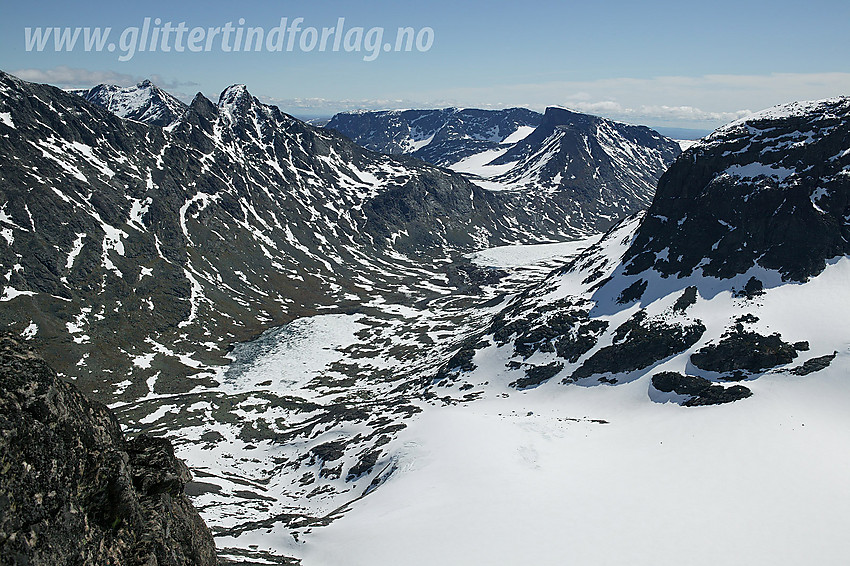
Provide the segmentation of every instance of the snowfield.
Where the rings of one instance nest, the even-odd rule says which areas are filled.
[[[844,330],[850,307],[845,298],[850,279],[850,258],[833,261],[822,274],[806,284],[784,284],[770,289],[753,308],[760,318],[756,330],[809,339],[812,349],[796,362],[836,350],[837,356],[829,368],[803,377],[776,371],[744,382],[753,392],[753,397],[725,405],[685,408],[651,387],[651,375],[666,369],[684,370],[685,355],[675,357],[619,385],[562,385],[556,377],[532,390],[508,389],[507,351],[490,347],[476,353],[468,382],[485,392],[481,400],[447,405],[429,404],[394,441],[399,470],[380,488],[356,504],[338,520],[291,545],[289,551],[310,566],[395,564],[430,565],[598,564],[661,565],[801,564],[844,565],[850,546],[845,527],[850,521],[850,420],[848,416],[850,344]],[[741,301],[703,285],[695,316],[702,318],[713,334],[742,311]],[[488,250],[475,259],[505,265],[505,250]],[[579,275],[565,275],[560,285],[571,289]],[[614,245],[606,250],[615,256],[620,248]],[[506,256],[517,260],[519,249]]]
[[[545,244],[501,246],[473,253],[468,256],[474,263],[488,267],[508,268],[513,267],[528,266],[537,262],[570,256],[589,246],[589,242],[585,239],[566,242],[561,242]]]
[[[291,549],[310,566],[434,565],[560,565],[565,564],[692,565],[844,565],[850,546],[845,530],[850,518],[850,450],[850,431],[846,409],[850,385],[844,369],[837,368],[805,377],[771,376],[755,382],[753,399],[721,406],[693,408],[647,402],[648,378],[617,387],[567,387],[556,385],[452,407],[432,407],[400,434],[398,442],[406,452],[400,471],[336,522],[315,532]]]

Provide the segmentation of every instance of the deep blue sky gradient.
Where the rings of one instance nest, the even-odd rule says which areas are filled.
[[[522,0],[480,2],[438,1],[256,1],[241,2],[200,1],[92,2],[1,2],[0,7],[0,68],[7,71],[47,71],[61,67],[111,74],[125,79],[155,76],[173,91],[188,97],[200,90],[213,99],[227,84],[246,83],[254,94],[279,103],[286,110],[320,113],[352,105],[375,106],[398,104],[487,106],[526,105],[537,108],[550,104],[577,105],[610,101],[638,112],[656,96],[658,105],[692,107],[719,113],[753,110],[800,96],[822,97],[848,93],[850,66],[850,3],[845,0],[777,1],[616,1],[599,2]],[[435,29],[435,45],[426,53],[382,53],[376,61],[364,62],[360,53],[221,53],[138,53],[131,61],[119,62],[116,53],[87,53],[25,52],[24,26],[112,26],[114,38],[125,26],[140,26],[145,16],[190,26],[219,26],[245,17],[247,26],[274,27],[282,17],[305,17],[304,26],[334,26],[338,17],[346,17],[346,26],[383,26],[391,37],[398,26],[429,27]],[[743,85],[692,84],[679,93],[676,80],[697,79],[715,75],[743,77]],[[758,85],[757,76],[794,75],[793,80],[775,80],[775,98]],[[651,82],[648,93],[632,98],[627,79]],[[313,106],[293,99],[325,99]],[[693,125],[696,121],[680,120],[678,125]],[[669,78],[655,86],[657,77]]]

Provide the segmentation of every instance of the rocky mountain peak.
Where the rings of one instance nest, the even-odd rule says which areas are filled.
[[[598,122],[602,119],[592,115],[576,112],[567,108],[558,106],[551,106],[546,108],[544,112],[542,124],[555,126],[562,125],[579,125],[584,126]]]
[[[231,117],[234,120],[238,118],[244,118],[250,110],[254,102],[260,103],[254,99],[244,84],[238,84],[227,87],[220,95],[218,103],[218,107],[224,115]]]
[[[813,123],[827,122],[846,115],[850,112],[850,96],[841,96],[824,99],[807,101],[797,101],[777,105],[755,113],[730,123],[719,128],[700,143],[704,145],[710,145],[712,141],[726,137],[734,132],[746,131],[748,126],[760,130],[768,130],[774,125],[782,125],[783,122],[794,121]]]
[[[204,114],[217,113],[218,106],[208,99],[200,92],[198,92],[193,99],[189,106],[189,108],[196,112]]]
[[[505,172],[492,177],[492,181],[511,187],[536,187],[538,191],[551,191],[568,201],[581,203],[583,216],[590,211],[607,218],[621,218],[650,203],[658,179],[680,152],[677,144],[647,127],[629,125],[557,107],[548,107],[538,128],[489,163],[488,167],[499,166],[505,168]],[[599,223],[596,228],[608,228],[604,224]]]
[[[263,144],[270,143],[277,133],[278,125],[283,124],[289,125],[294,120],[285,115],[276,107],[261,103],[256,97],[252,96],[244,84],[236,84],[227,87],[220,95],[217,107],[219,119],[227,132],[223,134],[228,139],[233,135],[233,141],[237,140],[241,143],[256,142]]]
[[[690,148],[661,178],[654,200],[627,256],[629,273],[636,273],[652,267],[664,275],[687,276],[699,269],[706,275],[727,279],[757,266],[779,272],[784,280],[803,281],[821,272],[829,259],[850,252],[850,247],[850,100],[846,97],[781,105],[727,125]]]
[[[123,118],[163,127],[173,125],[183,114],[187,107],[183,102],[155,85],[149,79],[145,79],[135,85],[126,87],[107,84],[102,84],[87,90],[77,90],[71,91],[94,104],[100,106]]]
[[[221,106],[244,103],[248,102],[253,98],[249,92],[245,84],[234,84],[224,89],[220,95],[219,104]]]

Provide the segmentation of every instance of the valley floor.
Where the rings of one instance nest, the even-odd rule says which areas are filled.
[[[384,305],[371,314],[325,315],[300,320],[234,353],[237,359],[223,379],[221,392],[233,400],[229,412],[217,412],[217,404],[196,407],[205,417],[181,430],[180,455],[194,464],[199,491],[194,498],[227,558],[272,564],[291,556],[306,566],[453,565],[750,565],[843,564],[850,551],[845,525],[850,524],[850,424],[845,401],[850,393],[845,350],[828,369],[805,376],[775,373],[747,382],[752,398],[721,406],[685,407],[651,389],[649,374],[615,386],[563,385],[554,380],[524,392],[505,386],[505,360],[489,352],[475,357],[478,396],[464,397],[464,390],[436,388],[437,397],[421,397],[406,380],[435,359],[408,358],[410,374],[379,387],[362,376],[377,369],[403,374],[404,358],[369,346],[391,338],[401,351],[422,351],[424,342],[438,343],[476,323],[468,317],[492,312],[492,308],[464,310],[449,296],[441,303],[408,307]],[[585,245],[573,243],[491,249],[473,256],[474,263],[509,270],[501,290],[510,291],[537,279]],[[340,475],[381,446],[373,470],[357,478]],[[832,290],[846,278],[846,264],[833,266],[818,283]],[[699,308],[725,320],[729,300],[720,295]],[[336,416],[341,401],[346,409],[365,409],[370,415]],[[776,288],[776,300],[795,291],[798,286]],[[326,454],[335,441],[345,446],[338,454]],[[301,402],[325,406],[293,410]],[[361,376],[345,387],[346,376]]]

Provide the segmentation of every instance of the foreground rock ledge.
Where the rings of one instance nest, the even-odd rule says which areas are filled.
[[[17,339],[6,335],[0,336],[0,564],[43,565],[125,565],[156,566],[217,564],[214,542],[210,532],[182,490],[191,477],[185,464],[175,457],[170,441],[143,435],[126,441],[114,415],[103,405],[86,399],[74,386],[59,379],[54,371]]]

